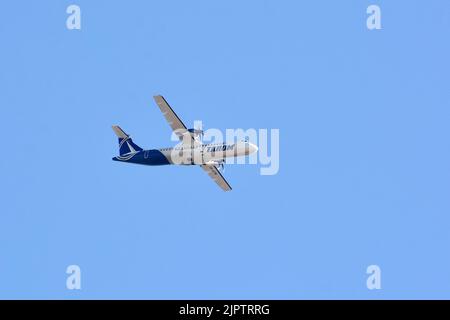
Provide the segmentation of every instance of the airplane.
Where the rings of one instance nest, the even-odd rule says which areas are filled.
[[[219,171],[223,171],[225,159],[231,157],[247,156],[258,151],[258,147],[247,140],[229,144],[225,143],[217,143],[205,144],[200,140],[203,135],[203,130],[199,129],[188,129],[166,101],[162,95],[157,95],[153,97],[156,103],[175,134],[177,135],[181,143],[173,147],[145,150],[134,143],[130,136],[123,131],[119,126],[115,125],[111,127],[119,139],[119,156],[113,157],[112,160],[117,161],[138,164],[153,166],[174,164],[181,165],[198,165],[209,175],[222,190],[227,191],[233,190],[230,185]]]

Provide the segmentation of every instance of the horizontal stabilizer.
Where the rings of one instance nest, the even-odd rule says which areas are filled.
[[[120,138],[124,139],[128,137],[128,136],[119,126],[115,125],[113,126],[112,127],[112,128],[116,135]]]

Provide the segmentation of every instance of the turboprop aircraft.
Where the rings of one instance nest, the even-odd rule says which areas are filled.
[[[188,129],[166,101],[163,96],[158,95],[153,98],[175,134],[177,135],[181,142],[174,147],[144,150],[133,142],[129,135],[124,132],[119,126],[112,126],[113,130],[118,137],[119,143],[119,154],[121,155],[111,158],[116,161],[153,166],[174,164],[179,165],[197,165],[207,172],[210,177],[225,191],[232,190],[231,186],[225,179],[220,171],[223,171],[225,159],[231,157],[245,156],[258,151],[258,147],[248,141],[244,141],[227,144],[228,143],[220,143],[204,144],[201,139],[203,131],[199,129]]]

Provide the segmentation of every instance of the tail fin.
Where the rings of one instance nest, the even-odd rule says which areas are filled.
[[[143,149],[135,144],[132,140],[129,135],[128,135],[118,126],[112,126],[112,128],[115,133],[118,137],[119,145],[120,156],[140,151],[144,150]]]

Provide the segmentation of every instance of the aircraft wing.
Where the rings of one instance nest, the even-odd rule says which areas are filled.
[[[183,133],[187,131],[187,127],[185,125],[182,121],[176,114],[164,98],[163,96],[159,95],[155,96],[154,97],[154,101],[155,100],[162,113],[174,132],[175,132],[180,139],[181,141],[183,138]]]
[[[202,169],[206,171],[211,178],[225,191],[231,191],[232,189],[231,187],[219,171],[214,165],[201,165]]]

